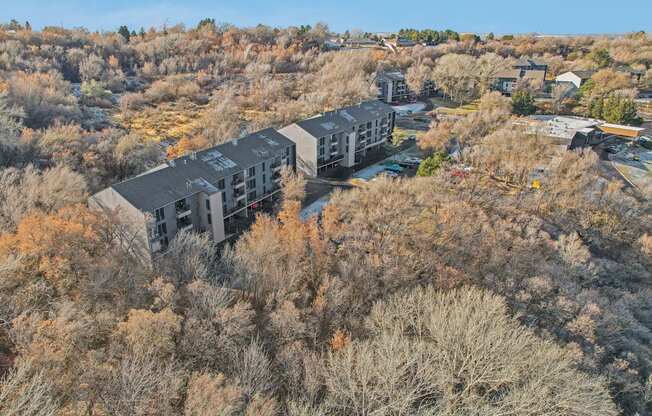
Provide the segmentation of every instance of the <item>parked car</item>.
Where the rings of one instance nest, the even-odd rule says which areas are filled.
[[[384,176],[386,176],[390,178],[395,178],[399,176],[398,173],[392,171],[384,170],[377,176],[372,179],[372,181],[376,181],[377,180],[381,177]]]
[[[417,168],[420,164],[422,161],[422,159],[414,157],[410,157],[403,160],[398,162],[398,163],[401,167],[410,168]]]
[[[608,153],[614,154],[619,152],[619,148],[617,146],[613,145],[607,147],[603,150]]]
[[[640,137],[638,140],[638,144],[644,148],[652,150],[652,139],[650,139],[646,137]]]
[[[384,170],[387,171],[397,173],[397,174],[403,172],[404,169],[400,166],[397,164],[390,164],[392,165],[385,166]]]

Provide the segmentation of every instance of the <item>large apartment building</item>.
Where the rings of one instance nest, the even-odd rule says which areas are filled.
[[[145,260],[151,262],[160,254],[165,252],[169,243],[180,230],[193,230],[209,233],[214,241],[221,242],[238,231],[255,210],[273,201],[280,191],[280,172],[284,165],[294,169],[296,165],[295,144],[275,130],[268,128],[238,139],[170,161],[138,176],[116,184],[92,196],[88,202],[91,207],[115,211],[125,219],[124,223],[129,225],[134,241],[132,245]]]
[[[379,91],[379,99],[387,103],[406,101],[411,96],[403,73],[399,71],[391,71],[389,72],[382,72],[377,74],[376,81]]]
[[[369,153],[379,149],[380,145],[391,139],[395,123],[395,113],[391,106],[379,101],[369,101],[352,106],[325,113],[315,117],[294,123],[279,130],[280,133],[287,137],[296,144],[297,160],[297,167],[310,176],[317,176],[322,175],[330,169],[340,166],[347,167],[353,167],[363,162]]]
[[[376,75],[376,84],[378,88],[378,99],[387,103],[397,103],[409,101],[417,98],[417,95],[424,97],[429,97],[434,95],[436,90],[434,82],[430,80],[425,81],[421,90],[417,93],[409,89],[404,74],[398,70],[381,72]]]

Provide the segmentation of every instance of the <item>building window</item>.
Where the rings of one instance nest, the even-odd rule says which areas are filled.
[[[166,223],[162,223],[157,225],[157,232],[159,236],[163,236],[167,234],[167,230]]]
[[[322,136],[319,140],[319,144],[322,145],[326,144],[325,143],[325,138],[323,137]]]
[[[262,177],[262,183],[265,184],[266,182],[266,174],[263,174]]]
[[[255,178],[251,179],[247,182],[247,188],[254,188],[256,187],[256,183]]]
[[[207,221],[210,226],[212,223],[212,217],[210,213],[207,216]]]
[[[182,213],[187,211],[191,209],[188,203],[184,197],[184,199],[177,200],[175,204],[175,208],[177,213]]]
[[[222,190],[225,188],[225,181],[224,179],[220,179],[218,182],[218,187],[221,191]]]
[[[207,199],[205,202],[206,208],[206,210],[210,211],[211,207],[210,209],[210,200]]]
[[[263,194],[266,194],[267,192],[267,190],[266,186],[263,186]]]
[[[226,195],[223,191],[222,193],[222,202],[225,203],[226,201]]]
[[[265,171],[265,162],[262,162],[262,170]]]
[[[248,172],[249,176],[255,176],[255,166],[251,167],[250,167]]]
[[[165,213],[164,208],[160,208],[155,211],[155,214],[157,222],[165,219]]]
[[[290,149],[292,148],[288,147],[286,149],[286,156],[289,157],[290,155]]]
[[[324,156],[325,152],[325,148],[324,147],[320,147],[319,150],[319,156]]]
[[[256,196],[256,192],[255,190],[251,192],[248,195],[248,200],[251,201],[255,200],[257,195]]]

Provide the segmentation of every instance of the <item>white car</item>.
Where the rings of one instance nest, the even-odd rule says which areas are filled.
[[[386,170],[384,170],[379,174],[384,175],[390,178],[395,178],[399,176],[399,174],[395,172]]]

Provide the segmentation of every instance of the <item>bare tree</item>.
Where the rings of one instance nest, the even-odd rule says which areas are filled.
[[[173,404],[178,398],[181,386],[181,380],[177,371],[168,363],[162,362],[145,351],[127,355],[114,367],[109,369],[107,374],[97,380],[97,392],[98,402],[111,414],[123,416],[158,414],[165,415],[177,414]]]
[[[3,202],[0,206],[0,231],[13,231],[26,215],[36,210],[47,214],[55,211],[65,206],[83,201],[87,195],[87,187],[83,177],[64,166],[59,166],[43,171],[39,171],[31,165],[22,170],[12,168],[0,171],[0,198]]]
[[[50,383],[41,371],[39,371],[28,361],[20,361],[15,369],[11,370],[4,378],[0,379],[0,414],[7,416],[52,416],[57,415],[60,407],[59,401],[55,396],[54,391]]]
[[[476,62],[473,56],[457,54],[448,54],[438,59],[435,66],[432,76],[438,88],[440,89],[454,101],[462,103],[473,98],[476,92]]]
[[[433,414],[442,415],[465,414],[521,414],[522,410],[542,415],[615,415],[619,412],[610,397],[603,379],[590,376],[577,370],[569,352],[538,338],[507,315],[507,306],[501,298],[478,289],[461,289],[443,294],[427,287],[405,295],[398,295],[375,305],[367,323],[372,335],[371,339],[354,342],[349,348],[328,355],[325,368],[326,405],[333,414]]]
[[[431,67],[421,61],[414,64],[408,68],[406,75],[406,81],[409,88],[414,93],[418,96],[420,95],[426,81],[431,79],[432,71]]]

